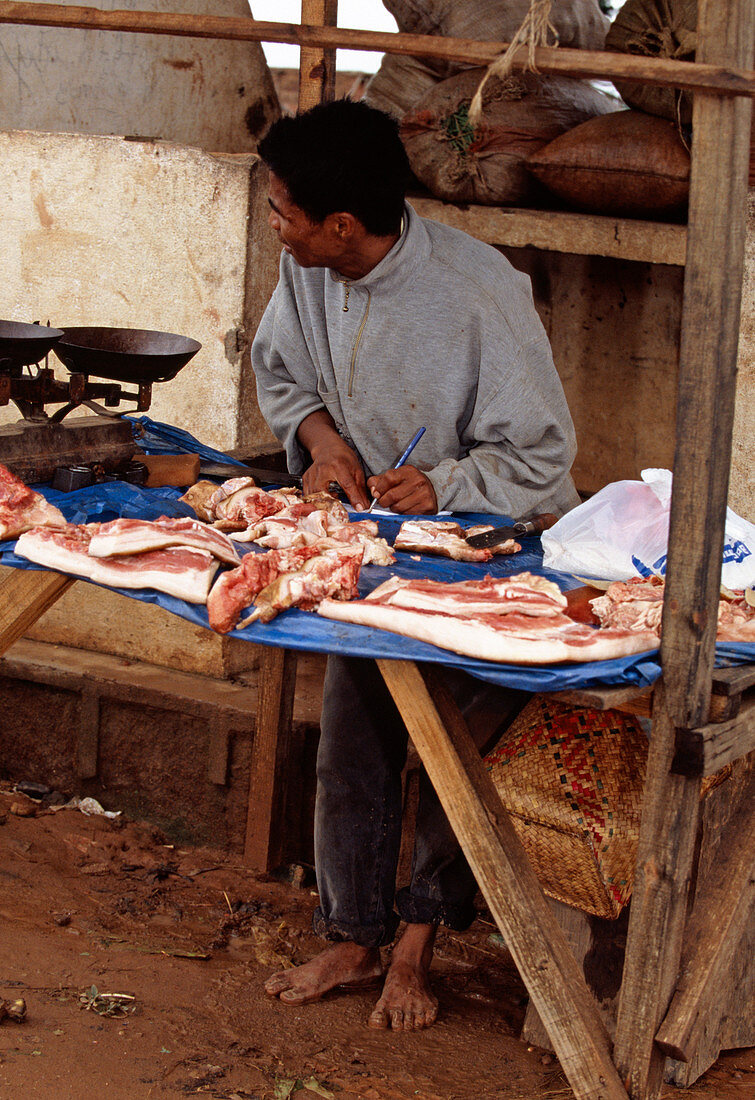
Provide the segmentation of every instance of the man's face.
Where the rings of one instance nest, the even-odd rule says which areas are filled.
[[[292,201],[285,185],[274,173],[269,172],[268,201],[270,206],[269,223],[278,236],[284,249],[303,267],[333,267],[341,252],[339,237],[332,229],[329,217],[321,224],[311,221],[305,212]]]

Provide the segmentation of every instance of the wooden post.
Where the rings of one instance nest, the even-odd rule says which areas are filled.
[[[304,111],[322,102],[333,101],[335,93],[336,49],[301,45],[300,52],[299,91],[298,106],[299,111]],[[337,26],[337,0],[302,0],[301,9],[301,23],[316,26]]]
[[[259,675],[259,691],[257,717],[251,756],[249,797],[244,860],[249,866],[262,871],[271,870],[281,862],[283,856],[285,809],[289,767],[289,753],[297,661],[295,651],[265,646],[262,651]]]
[[[379,659],[377,663],[459,841],[542,1020],[577,1100],[626,1100],[626,1095],[610,1057],[610,1040],[582,972],[566,942],[463,719],[443,685],[442,674],[429,669],[425,672],[432,696],[415,662]]]
[[[4,652],[30,628],[53,603],[75,582],[75,578],[47,571],[9,569],[0,581],[0,655]]]
[[[661,655],[664,682],[654,694],[653,724],[616,1041],[615,1060],[633,1098],[644,1100],[656,1097],[661,1089],[664,1056],[653,1040],[671,999],[677,978],[699,815],[699,780],[670,774],[677,729],[695,729],[707,721],[712,675],[732,433],[743,265],[751,106],[745,99],[726,101],[703,94],[695,95],[688,235],[680,355],[676,447]],[[755,11],[753,0],[699,0],[697,60],[752,64]]]

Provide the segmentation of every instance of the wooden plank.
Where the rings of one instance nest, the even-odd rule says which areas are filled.
[[[487,65],[506,49],[507,43],[414,34],[312,26],[187,13],[108,11],[88,7],[12,2],[5,0],[0,6],[0,23],[66,27],[242,41],[279,42],[322,49],[341,48],[408,55],[461,62],[471,67]],[[739,69],[725,65],[705,64],[598,51],[586,51],[555,47],[537,47],[534,53],[538,72],[610,80],[616,77],[662,86],[680,87],[690,91],[704,90],[718,96],[755,95],[755,74],[749,68]],[[514,69],[526,68],[528,62],[528,49],[522,46],[514,60]]]
[[[686,226],[571,212],[531,210],[507,207],[462,206],[421,195],[409,195],[410,202],[420,215],[462,230],[479,239],[491,244],[573,254],[606,256],[620,259],[678,266],[684,266],[686,251]]]
[[[711,1008],[719,1002],[727,1002],[731,991],[730,970],[735,967],[736,952],[749,923],[755,901],[755,850],[751,841],[755,834],[755,777],[751,777],[750,784],[743,797],[739,811],[730,821],[722,841],[719,858],[707,880],[697,892],[686,931],[679,982],[668,1012],[656,1036],[656,1042],[668,1056],[688,1063],[694,1058],[706,1028]]]
[[[712,689],[715,694],[728,695],[740,694],[755,685],[755,663],[727,669],[717,669],[713,671]]]
[[[331,102],[335,96],[336,51],[333,47],[307,46],[301,45],[300,53],[298,111],[304,111],[322,102]],[[337,22],[337,0],[301,0],[301,22],[320,27],[330,26],[335,27]]]
[[[672,764],[672,771],[679,775],[703,777],[713,775],[723,767],[755,750],[755,697],[746,700],[736,716],[727,721],[712,722],[694,729],[676,729],[675,752]]]
[[[649,716],[651,712],[652,689],[643,689],[635,687],[605,687],[607,688],[571,689],[558,692],[542,693],[554,701],[578,707],[594,708],[600,710],[610,710],[614,709],[643,716]]]
[[[77,738],[77,762],[76,769],[78,777],[82,779],[96,778],[98,770],[99,736],[100,714],[100,700],[97,691],[85,689],[80,693]]]
[[[16,569],[0,578],[0,654],[4,653],[75,582],[74,578],[47,571]]]
[[[711,688],[732,431],[743,263],[751,106],[745,99],[729,102],[706,95],[694,96],[690,205],[679,372],[679,399],[661,656],[663,683],[654,695],[653,724],[616,1041],[615,1061],[632,1097],[647,1100],[660,1094],[664,1056],[653,1040],[672,996],[677,975],[699,815],[699,781],[670,774],[677,728],[697,728],[707,720]],[[749,0],[732,0],[724,5],[701,0],[698,17],[697,58],[710,63],[751,65],[755,27],[755,5]]]
[[[263,650],[259,673],[260,685],[257,715],[252,751],[244,861],[255,869],[265,871],[275,868],[282,860],[283,834],[291,729],[296,673],[296,652],[285,649],[267,647]]]
[[[207,767],[207,778],[209,782],[219,786],[226,786],[228,779],[228,771],[230,755],[231,734],[227,717],[219,715],[209,727],[209,737]]]
[[[549,898],[548,903],[580,968],[584,971],[584,959],[592,945],[591,925],[587,913]],[[549,1050],[553,1050],[546,1030],[532,1000],[529,1001],[520,1037],[523,1041]]]
[[[377,664],[407,726],[409,733],[528,989],[576,1097],[624,1100],[626,1094],[610,1058],[608,1036],[585,980],[544,897],[542,890],[457,707],[445,690],[441,672],[429,666],[424,672],[433,696],[414,661],[377,660]]]

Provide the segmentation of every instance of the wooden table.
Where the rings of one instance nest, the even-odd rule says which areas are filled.
[[[556,920],[465,723],[445,687],[439,667],[409,661],[377,659],[377,663],[504,938],[576,1097],[582,1100],[625,1100],[628,1094],[612,1059],[612,1043],[583,974]],[[731,963],[752,903],[752,852],[742,844],[732,845],[713,886],[717,923],[710,929],[710,902],[696,904],[688,937],[694,945],[684,988],[678,991],[656,1038],[665,1052],[677,1057],[690,1057],[702,1031],[706,1002]],[[280,860],[282,815],[297,655],[291,650],[270,647],[263,650],[259,702],[252,756],[245,857],[252,866],[267,870]],[[673,766],[687,775],[704,776],[755,747],[755,701],[742,695],[755,681],[755,668],[749,666],[719,675],[711,709],[719,719],[695,731],[681,731]],[[0,582],[0,655],[75,582],[74,578],[50,572],[18,569]],[[577,705],[647,707],[647,700],[635,689],[618,688],[599,692],[561,692],[558,696]],[[753,806],[743,808],[736,829],[753,832]]]

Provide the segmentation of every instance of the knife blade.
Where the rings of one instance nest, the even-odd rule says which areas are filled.
[[[543,513],[534,516],[527,520],[516,521],[511,525],[497,527],[487,531],[469,536],[465,540],[468,545],[476,549],[487,549],[509,540],[538,534],[554,525],[558,517],[550,513]]]
[[[201,461],[200,466],[200,474],[204,476],[228,479],[235,477],[250,476],[262,484],[302,487],[302,480],[300,476],[290,474],[286,471],[274,470],[269,468],[246,465],[228,464],[205,461]]]

